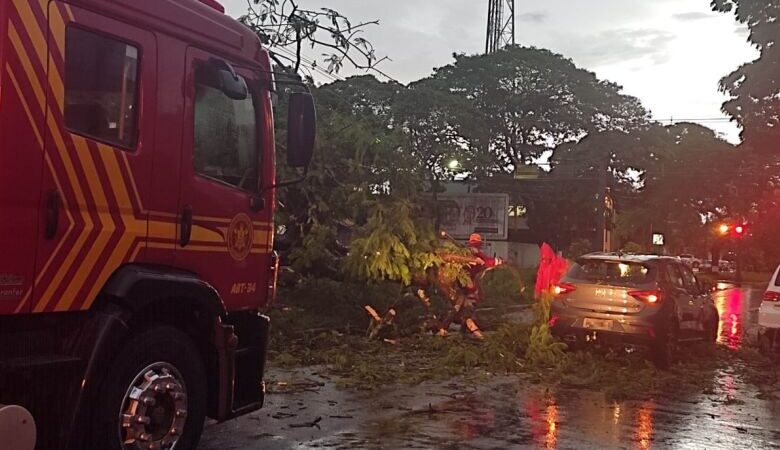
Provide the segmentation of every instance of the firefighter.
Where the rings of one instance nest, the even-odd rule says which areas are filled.
[[[469,237],[468,248],[472,251],[470,256],[445,255],[445,260],[466,264],[470,279],[467,285],[456,284],[449,289],[446,296],[450,299],[452,307],[441,323],[439,334],[446,335],[446,331],[451,323],[456,322],[460,323],[462,331],[470,336],[480,340],[484,337],[475,320],[476,305],[480,299],[478,277],[486,269],[498,265],[498,259],[490,257],[482,251],[483,241],[481,235],[474,233]]]
[[[471,234],[468,242],[468,246],[471,251],[473,257],[477,260],[478,264],[471,264],[468,269],[471,278],[471,282],[470,286],[466,287],[467,294],[475,298],[475,300],[479,300],[479,287],[478,278],[483,271],[496,266],[501,263],[500,258],[491,257],[483,252],[484,241],[479,233]]]

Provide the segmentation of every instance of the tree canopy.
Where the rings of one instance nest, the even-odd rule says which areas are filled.
[[[426,85],[464,99],[481,119],[483,129],[472,136],[472,146],[477,152],[490,157],[487,172],[509,172],[519,165],[529,163],[555,147],[567,142],[574,142],[591,133],[612,130],[630,130],[643,125],[648,121],[648,113],[637,99],[621,93],[621,87],[613,83],[598,79],[594,73],[577,67],[571,60],[548,50],[531,47],[509,47],[489,55],[471,55],[455,54],[455,63],[436,69],[431,77],[415,84]]]
[[[714,10],[734,14],[738,22],[746,25],[749,29],[748,41],[760,51],[760,57],[756,60],[745,64],[721,80],[720,85],[722,91],[731,98],[723,104],[723,111],[732,117],[742,128],[742,138],[750,146],[762,152],[780,153],[780,80],[777,75],[780,71],[780,3],[774,0],[713,0],[711,4]]]

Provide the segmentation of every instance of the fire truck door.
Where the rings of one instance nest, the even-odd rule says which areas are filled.
[[[137,258],[147,237],[148,215],[144,206],[154,144],[154,95],[142,95],[142,91],[156,92],[156,52],[154,36],[150,33],[127,24],[60,1],[52,1],[48,3],[50,60],[49,65],[45,149],[47,165],[43,175],[41,199],[40,242],[37,254],[36,273],[37,283],[32,304],[32,313],[89,309],[112,273],[121,266]],[[32,8],[43,2],[30,2]]]
[[[175,256],[176,266],[195,272],[217,289],[226,305],[232,310],[258,308],[266,298],[270,263],[269,247],[272,238],[270,230],[271,208],[261,196],[261,134],[263,119],[257,73],[232,64],[219,56],[191,47],[187,53],[187,72],[183,144],[182,148],[179,241]],[[238,87],[244,83],[248,86],[246,99],[226,91],[224,79],[219,77],[229,77]]]

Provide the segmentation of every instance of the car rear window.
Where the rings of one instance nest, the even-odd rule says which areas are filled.
[[[572,265],[567,274],[567,278],[571,280],[601,284],[607,284],[623,286],[636,286],[646,284],[655,281],[655,271],[653,267],[644,264],[633,262],[601,260],[592,260],[584,259],[578,261]]]

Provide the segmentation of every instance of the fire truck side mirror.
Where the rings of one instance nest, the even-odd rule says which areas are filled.
[[[292,93],[289,99],[287,161],[289,166],[297,168],[305,168],[309,166],[312,160],[316,135],[316,114],[314,100],[312,95],[308,93]]]
[[[229,98],[235,100],[245,100],[249,95],[248,87],[244,78],[238,75],[233,66],[223,60],[214,58],[210,61],[216,70],[216,81],[220,90]]]

